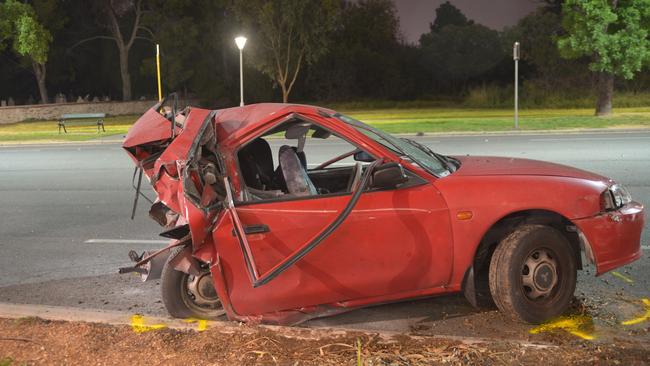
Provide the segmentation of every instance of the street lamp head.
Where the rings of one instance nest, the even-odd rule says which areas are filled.
[[[239,50],[243,50],[247,40],[247,38],[242,36],[238,36],[240,37],[235,38],[235,42]]]
[[[515,42],[513,46],[513,60],[519,60],[520,58],[520,44],[519,42]]]

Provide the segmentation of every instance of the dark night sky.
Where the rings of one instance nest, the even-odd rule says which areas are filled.
[[[505,26],[510,26],[516,24],[518,20],[536,9],[541,3],[537,0],[449,0],[452,4],[461,10],[468,18],[493,29],[500,30]],[[435,9],[446,0],[394,0],[400,19],[401,28],[406,41],[410,43],[417,42],[422,33],[428,32],[429,24],[435,19]]]

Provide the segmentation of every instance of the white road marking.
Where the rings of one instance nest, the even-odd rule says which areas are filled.
[[[577,141],[598,141],[619,140],[627,140],[638,139],[645,140],[650,139],[650,137],[646,136],[618,137],[581,137],[583,138],[577,137],[570,137],[568,136],[564,138],[545,138],[529,139],[528,141],[542,142],[549,141],[560,141],[564,142]]]
[[[650,250],[650,245],[643,245],[640,247],[644,250]]]
[[[91,239],[84,241],[84,243],[91,244],[168,244],[170,240],[148,240],[126,239]]]

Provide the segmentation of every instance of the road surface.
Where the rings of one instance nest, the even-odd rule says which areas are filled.
[[[163,314],[156,283],[139,284],[134,276],[115,276],[118,267],[130,264],[126,255],[129,249],[142,251],[161,247],[165,241],[158,237],[159,226],[147,217],[148,203],[141,199],[135,221],[129,218],[134,194],[131,184],[133,164],[117,143],[102,144],[9,146],[0,148],[0,249],[0,301],[95,307]],[[635,200],[650,204],[650,131],[621,132],[447,136],[439,135],[414,138],[441,153],[451,155],[487,155],[532,158],[570,165],[611,177],[628,186]],[[337,325],[354,328],[443,332],[454,324],[473,318],[500,316],[493,312],[476,314],[458,295],[365,309],[327,319],[311,321],[312,326]],[[606,275],[599,278],[593,277],[593,269],[581,272],[577,294],[585,305],[600,309],[604,314],[635,313],[640,298],[649,297],[650,249],[638,262],[617,271],[621,276]],[[337,154],[342,145],[312,139],[313,146],[307,146],[309,164],[319,163]],[[650,231],[647,224],[641,243],[647,247],[650,243]],[[282,141],[271,139],[272,148],[276,151]],[[612,297],[624,299],[619,305]],[[152,198],[151,190],[144,190]]]

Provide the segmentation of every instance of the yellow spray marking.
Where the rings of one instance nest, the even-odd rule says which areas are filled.
[[[184,321],[187,323],[198,323],[197,330],[200,331],[204,331],[208,329],[208,321],[203,319],[189,318]]]
[[[145,324],[145,320],[143,316],[135,314],[131,318],[131,325],[133,330],[137,333],[142,333],[144,332],[166,328],[166,325],[162,324],[157,324],[149,325]]]
[[[534,334],[560,329],[580,338],[587,340],[592,340],[596,337],[586,328],[590,328],[593,323],[593,321],[591,317],[584,315],[573,316],[561,317],[557,319],[538,326],[530,330],[529,333]]]
[[[634,281],[630,278],[616,271],[612,271],[611,274],[614,276],[619,278],[628,283],[633,283]]]
[[[650,320],[650,299],[646,298],[641,299],[641,300],[645,308],[645,314],[639,317],[625,321],[624,321],[620,324],[627,325],[631,325],[640,323],[646,321]]]

